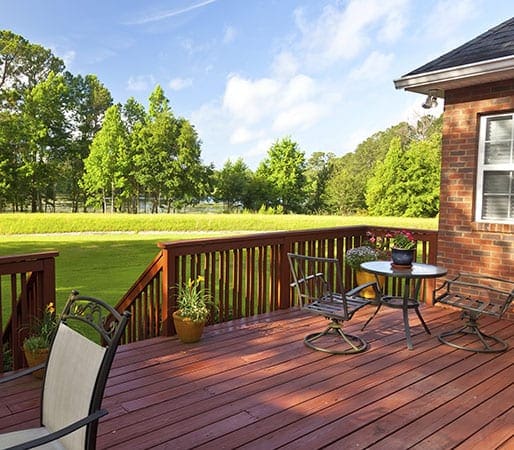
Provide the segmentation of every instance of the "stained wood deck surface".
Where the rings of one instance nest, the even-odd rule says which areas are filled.
[[[184,345],[175,338],[158,338],[120,347],[111,372],[103,404],[110,412],[99,424],[98,449],[230,449],[234,448],[257,449],[350,449],[354,448],[387,449],[514,449],[514,409],[514,322],[483,320],[486,330],[510,341],[511,349],[501,354],[477,354],[456,349],[439,343],[436,334],[460,325],[458,313],[437,307],[422,307],[422,313],[432,332],[431,336],[426,334],[415,315],[411,314],[414,350],[406,349],[401,311],[383,308],[363,333],[358,330],[373,310],[371,306],[360,311],[346,328],[365,337],[371,345],[366,352],[350,356],[332,355],[311,350],[303,345],[303,336],[325,326],[326,320],[295,310],[285,310],[264,316],[207,327],[201,343]],[[0,432],[37,425],[40,382],[26,376],[24,381],[0,387]]]

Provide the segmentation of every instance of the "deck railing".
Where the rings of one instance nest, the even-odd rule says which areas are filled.
[[[131,342],[161,335],[171,335],[175,333],[171,313],[176,310],[177,286],[203,276],[201,287],[209,292],[214,304],[210,319],[211,323],[256,315],[294,306],[295,300],[291,287],[287,253],[292,252],[314,255],[336,257],[343,261],[343,271],[345,286],[350,287],[354,285],[352,269],[344,265],[344,254],[348,249],[361,245],[369,232],[381,237],[398,229],[377,227],[353,226],[309,230],[262,233],[215,238],[159,243],[160,252],[145,271],[117,305],[117,310],[131,310],[132,319],[123,342]],[[414,238],[418,241],[416,261],[435,264],[437,252],[437,232],[429,230],[413,230]],[[401,289],[401,279],[395,283],[388,280],[385,286],[387,292],[394,295]],[[423,288],[422,297],[430,302],[434,282],[427,280]]]
[[[22,348],[23,341],[29,331],[29,324],[35,320],[41,319],[46,305],[51,302],[55,303],[55,258],[59,252],[43,252],[45,253],[25,254],[0,257],[0,344],[0,373],[11,368],[16,369],[24,367],[25,363]],[[4,318],[7,311],[11,312],[10,318]]]
[[[201,287],[208,291],[213,300],[210,322],[223,322],[238,318],[248,317],[294,306],[296,301],[291,288],[287,252],[293,252],[314,255],[336,257],[343,261],[344,284],[348,287],[354,286],[354,273],[344,262],[344,254],[348,249],[361,245],[369,232],[377,236],[383,236],[396,229],[376,227],[355,226],[296,231],[274,232],[159,243],[160,251],[117,305],[117,310],[131,310],[132,317],[123,340],[126,343],[162,335],[175,334],[171,313],[176,310],[177,286],[202,276]],[[32,320],[40,318],[47,304],[55,301],[55,259],[57,252],[41,253],[0,257],[0,324],[7,324],[0,329],[0,372],[4,370],[5,363],[10,362],[15,370],[25,365],[22,344]],[[413,230],[417,242],[417,261],[435,264],[437,252],[437,231]],[[388,280],[385,286],[386,292],[395,295],[401,288],[401,283]],[[432,282],[426,281],[422,294],[427,301],[431,301]],[[11,317],[6,321],[6,311],[12,311]]]

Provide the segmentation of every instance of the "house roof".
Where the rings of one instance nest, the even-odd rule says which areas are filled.
[[[400,78],[394,81],[396,88],[426,94],[430,91],[432,95],[443,97],[445,90],[505,79],[514,78],[514,17],[513,17],[483,33],[470,41],[408,73]]]

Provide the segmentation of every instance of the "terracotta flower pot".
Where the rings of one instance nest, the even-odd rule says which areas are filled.
[[[180,340],[184,343],[191,343],[198,342],[201,338],[205,324],[205,321],[194,321],[188,318],[180,316],[180,310],[173,312],[172,316],[174,323],[175,329]]]

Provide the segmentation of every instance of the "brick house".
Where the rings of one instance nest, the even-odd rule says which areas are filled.
[[[460,271],[477,272],[514,280],[514,17],[461,46],[418,68],[394,81],[396,88],[423,94],[428,97],[423,107],[431,107],[431,102],[439,98],[444,98],[442,156],[438,252],[437,263],[448,268],[450,277]]]

